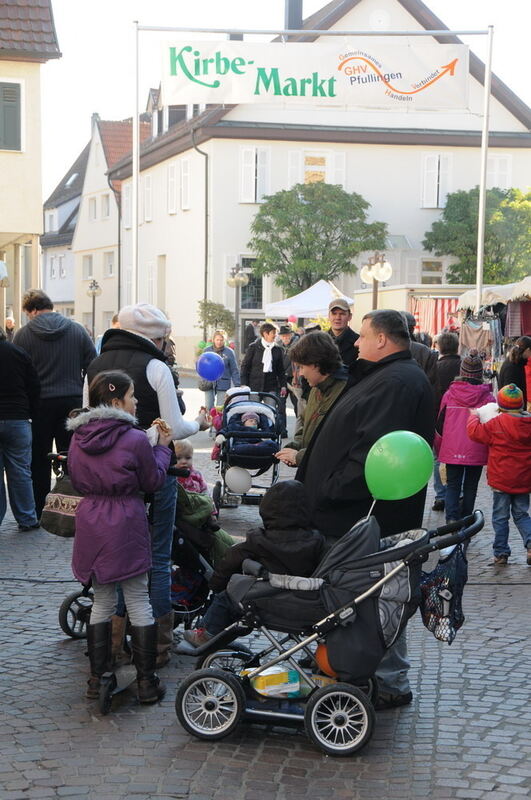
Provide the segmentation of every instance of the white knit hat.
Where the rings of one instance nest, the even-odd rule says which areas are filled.
[[[163,312],[153,305],[145,303],[137,303],[139,304],[126,306],[119,311],[118,318],[120,328],[142,335],[152,340],[162,338],[170,334],[171,328],[171,324]]]

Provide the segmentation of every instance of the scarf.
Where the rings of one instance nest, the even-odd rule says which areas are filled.
[[[275,342],[267,342],[262,336],[261,343],[264,349],[262,358],[263,370],[264,373],[272,372],[272,349],[275,345]]]

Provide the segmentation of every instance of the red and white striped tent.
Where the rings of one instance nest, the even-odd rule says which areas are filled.
[[[424,298],[410,297],[410,309],[417,321],[416,331],[421,332],[426,332],[433,336],[437,335],[444,329],[454,329],[458,327],[457,314],[458,297],[446,297]]]

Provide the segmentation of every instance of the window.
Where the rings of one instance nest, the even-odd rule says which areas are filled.
[[[65,278],[66,276],[66,269],[64,263],[64,255],[60,255],[58,258],[59,270],[59,277],[61,278]]]
[[[114,276],[114,251],[110,251],[108,252],[104,252],[103,256],[104,264],[104,277],[110,278]]]
[[[21,122],[22,117],[21,108],[21,83],[0,82],[0,149],[20,151],[22,149]]]
[[[131,228],[132,220],[132,200],[131,198],[132,188],[131,184],[127,184],[124,188],[123,193],[123,223],[125,228]]]
[[[110,194],[104,194],[101,198],[101,215],[102,219],[108,219],[110,216]]]
[[[486,186],[488,189],[497,188],[505,190],[510,188],[512,180],[511,171],[511,155],[489,155],[487,161],[487,173]]]
[[[68,179],[65,184],[65,187],[70,187],[74,182],[78,176],[78,172],[74,172]]]
[[[175,214],[177,210],[177,164],[171,164],[168,166],[167,177],[167,210],[168,214]]]
[[[89,221],[95,221],[97,217],[97,211],[96,198],[92,196],[89,200],[88,210],[89,216]]]
[[[56,257],[51,255],[50,260],[50,278],[54,280],[57,276],[56,267]]]
[[[335,185],[345,186],[346,180],[346,153],[341,151],[295,151],[288,151],[288,188],[300,183],[326,182]]]
[[[45,232],[53,232],[57,231],[58,226],[57,221],[57,210],[55,209],[45,211]]]
[[[147,281],[146,292],[146,302],[157,306],[157,273],[155,264],[152,262],[146,265],[146,277]]]
[[[241,260],[242,269],[248,273],[249,281],[247,285],[241,287],[241,309],[258,309],[262,308],[263,298],[263,284],[262,277],[258,277],[252,274],[251,269],[256,259],[249,257],[243,257]]]
[[[84,255],[82,258],[82,280],[89,280],[93,278],[93,255]]]
[[[447,154],[430,154],[423,155],[423,163],[422,198],[421,207],[426,208],[445,208],[446,200],[447,195],[450,191],[451,175],[451,156]]]
[[[240,149],[240,203],[257,203],[262,202],[264,196],[270,193],[270,149],[262,147],[244,147]]]
[[[422,284],[443,284],[443,265],[441,261],[429,260],[422,260],[421,281]]]
[[[190,210],[190,161],[184,158],[181,162],[181,210]]]
[[[152,175],[145,175],[143,182],[143,200],[144,218],[144,222],[152,222]]]

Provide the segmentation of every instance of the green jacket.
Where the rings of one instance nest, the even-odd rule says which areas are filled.
[[[297,450],[296,461],[297,466],[301,463],[306,449],[325,416],[345,388],[348,375],[347,370],[343,368],[326,378],[319,384],[311,389],[306,406],[297,421],[293,440],[283,446]]]

